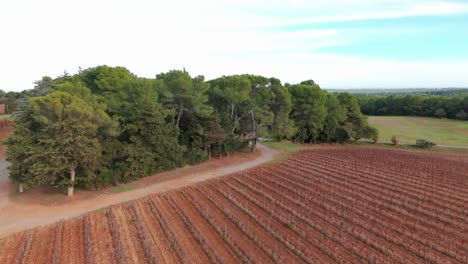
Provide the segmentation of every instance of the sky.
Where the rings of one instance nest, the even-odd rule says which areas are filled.
[[[235,0],[160,1],[154,0],[16,0],[0,2],[0,89],[8,92],[34,88],[33,82],[44,76],[56,77],[66,72],[74,75],[79,69],[102,65],[123,66],[139,76],[152,78],[158,73],[184,68],[192,75],[204,75],[208,80],[225,75],[248,73],[280,78],[283,82],[296,83],[311,78],[323,88],[421,88],[468,87],[468,0],[288,0]]]

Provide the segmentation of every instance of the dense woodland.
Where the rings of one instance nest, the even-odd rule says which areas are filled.
[[[98,66],[80,71],[72,76],[65,74],[56,78],[45,77],[35,83],[35,89],[16,94],[15,132],[7,141],[7,159],[11,162],[10,177],[21,186],[31,187],[43,185],[50,185],[73,192],[73,187],[96,188],[111,184],[126,182],[158,172],[204,161],[215,155],[223,156],[247,146],[250,140],[253,151],[258,137],[268,137],[280,140],[285,139],[308,143],[331,142],[341,142],[363,138],[377,139],[378,131],[368,125],[365,116],[361,114],[357,98],[347,93],[327,93],[311,80],[292,85],[288,84],[283,85],[279,79],[246,74],[222,77],[206,82],[203,76],[192,77],[184,70],[175,70],[159,74],[154,79],[138,77],[123,67]]]
[[[468,92],[464,91],[454,92],[449,93],[437,94],[417,94],[395,95],[378,96],[374,95],[356,95],[358,99],[362,112],[367,115],[387,115],[410,116],[419,116],[468,120]]]

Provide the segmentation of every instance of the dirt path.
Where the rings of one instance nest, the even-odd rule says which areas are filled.
[[[222,164],[215,160],[194,166],[158,174],[130,184],[134,189],[119,193],[113,193],[109,191],[86,191],[78,192],[75,198],[65,198],[64,195],[54,194],[49,202],[34,201],[34,192],[40,196],[42,195],[36,190],[30,190],[26,198],[14,198],[4,202],[7,204],[0,208],[0,238],[16,232],[41,225],[45,225],[53,223],[62,219],[66,219],[81,215],[81,214],[119,203],[140,198],[152,193],[161,192],[185,186],[212,178],[232,173],[257,166],[263,163],[273,161],[279,152],[261,145],[257,145],[259,153],[246,154],[241,157],[233,157],[226,158]]]

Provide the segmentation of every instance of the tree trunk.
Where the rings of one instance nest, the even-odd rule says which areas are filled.
[[[233,104],[231,104],[231,113],[230,117],[232,118],[234,115],[234,111],[235,105]]]
[[[183,109],[183,105],[181,104],[180,103],[180,108],[178,114],[176,122],[176,126],[178,129],[179,125],[179,124],[181,117]]]
[[[253,140],[252,138],[252,143],[251,152],[254,152],[255,151],[257,139],[255,137]]]
[[[23,183],[20,183],[19,186],[19,193],[23,193],[24,189],[23,191]]]
[[[206,148],[207,153],[209,161],[210,159],[211,161],[211,147],[210,146]]]
[[[243,116],[239,117],[236,115],[234,118],[233,127],[231,131],[231,135],[233,135],[237,127],[237,124],[242,117]]]
[[[256,135],[256,123],[255,119],[254,110],[252,109],[251,113],[253,129],[253,134],[252,145],[251,152],[254,152],[255,150],[257,138]]]
[[[236,127],[235,125],[234,125],[231,131],[231,135],[233,135],[235,131]]]
[[[70,179],[72,183],[73,184],[69,187],[68,188],[68,195],[69,197],[73,196],[74,187],[75,179],[75,174],[76,172],[74,167],[73,166],[70,170]]]

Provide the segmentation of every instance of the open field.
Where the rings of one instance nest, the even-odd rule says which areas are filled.
[[[380,133],[380,141],[388,142],[394,134],[404,143],[415,143],[416,139],[424,139],[432,141],[440,145],[461,146],[468,146],[468,122],[464,121],[441,119],[421,117],[391,116],[369,116],[369,124],[378,128]]]
[[[304,148],[304,146],[299,144],[295,144],[289,141],[281,141],[279,142],[275,141],[272,141],[268,142],[261,142],[261,144],[265,145],[273,149],[281,151],[288,153],[292,153],[297,152],[303,148]]]
[[[306,147],[305,145],[296,144],[289,141],[284,140],[282,141],[278,141],[262,142],[260,143],[272,149],[276,150],[280,152],[275,158],[275,161],[279,161],[287,159],[290,154],[295,153]]]
[[[464,156],[419,153],[379,148],[375,149],[337,146],[316,148],[292,154],[288,160],[263,166],[162,194],[151,195],[141,199],[93,212],[73,219],[15,234],[6,238],[0,251],[0,263],[63,263],[72,260],[82,263],[153,263],[237,263],[241,262],[264,263],[360,263],[364,262],[379,263],[468,263],[466,239],[468,208],[468,183],[467,179],[468,159]]]
[[[10,120],[11,116],[9,115],[0,115],[0,120]]]

